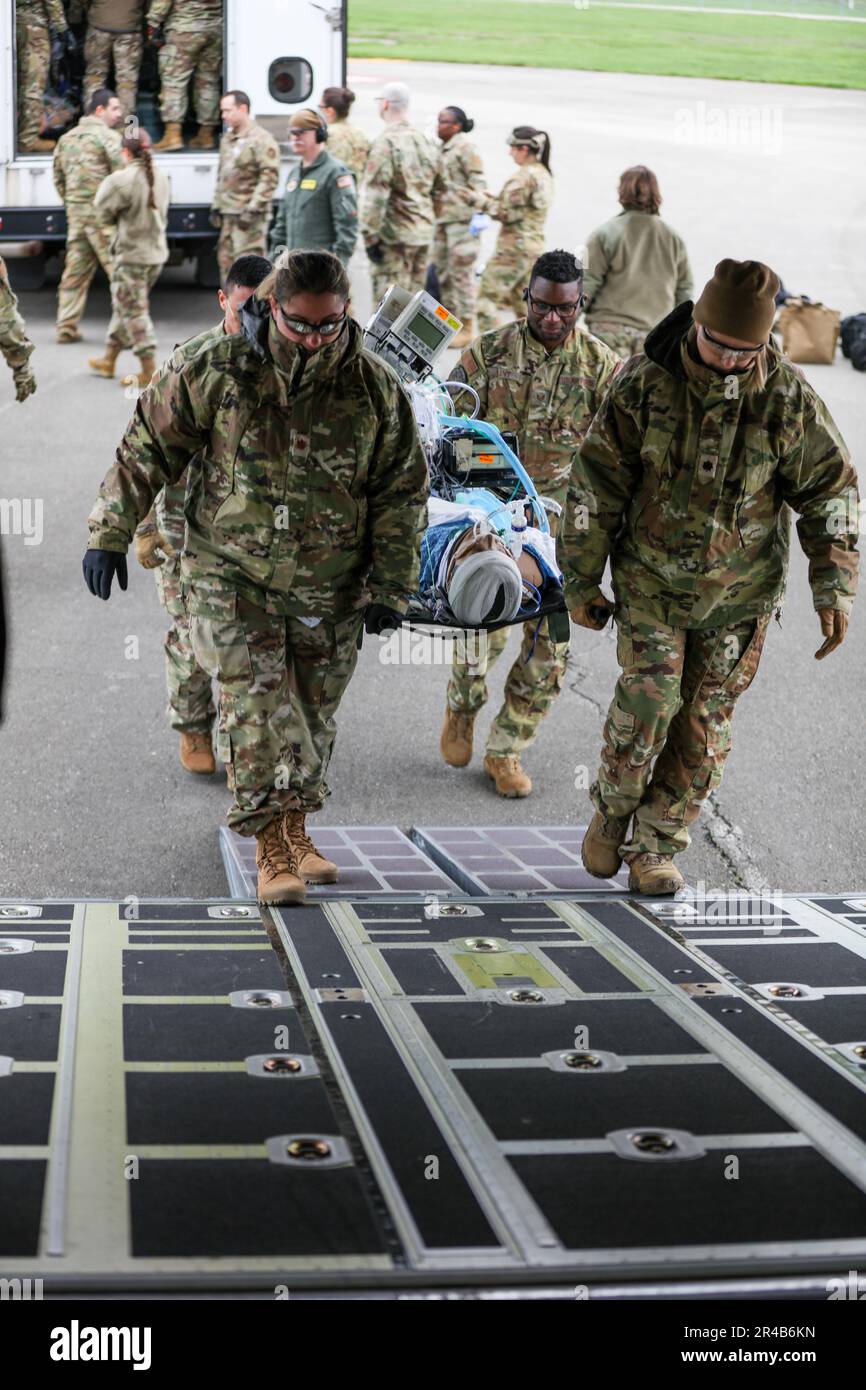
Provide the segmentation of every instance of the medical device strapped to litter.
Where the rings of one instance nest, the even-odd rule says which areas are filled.
[[[367,323],[364,333],[364,347],[391,365],[405,383],[421,381],[432,372],[433,363],[462,327],[462,322],[423,289],[414,293],[392,284]]]

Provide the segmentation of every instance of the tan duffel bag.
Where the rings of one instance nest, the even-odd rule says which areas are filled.
[[[840,313],[819,303],[805,303],[802,299],[790,298],[785,303],[780,312],[777,331],[781,333],[784,353],[792,362],[799,363],[832,364],[835,358],[840,328]]]

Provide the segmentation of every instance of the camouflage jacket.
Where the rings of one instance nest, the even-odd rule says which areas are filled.
[[[497,197],[489,195],[484,210],[502,224],[496,249],[501,250],[508,246],[534,254],[543,247],[547,216],[553,200],[553,178],[544,165],[537,161],[532,161],[517,168],[514,174],[508,179]]]
[[[474,213],[484,207],[486,187],[482,159],[476,147],[465,133],[459,132],[442,144],[433,191],[436,220],[440,223],[468,223]]]
[[[228,131],[221,140],[217,184],[212,207],[226,213],[254,212],[269,217],[280,171],[280,154],[278,144],[265,128],[254,121],[243,135]]]
[[[850,610],[858,581],[858,506],[856,476],[843,441],[823,402],[798,370],[771,347],[766,347],[767,382],[758,390],[752,372],[724,377],[693,361],[688,351],[692,304],[680,305],[647,336],[644,354],[633,356],[618,374],[580,450],[571,483],[561,557],[570,607],[592,601],[610,558],[615,597],[671,626],[691,628],[722,627],[771,612],[784,592],[790,537],[790,508],[799,514],[797,531],[808,560],[814,607]]]
[[[17,299],[10,285],[5,261],[0,255],[0,349],[8,366],[14,371],[26,365],[30,356],[34,350],[34,345],[27,336],[24,322],[17,308]]]
[[[271,255],[276,247],[322,249],[334,252],[347,266],[353,252],[357,238],[357,202],[354,178],[346,167],[321,146],[315,161],[307,167],[299,166],[291,171],[281,203],[270,232]]]
[[[65,31],[68,27],[63,7],[62,0],[17,0],[15,8],[16,20],[20,22],[33,23],[61,32]]]
[[[576,328],[561,346],[550,352],[532,336],[525,318],[480,336],[464,352],[449,378],[470,383],[480,395],[479,418],[518,435],[518,455],[541,494],[552,497],[563,506],[577,450],[620,360],[603,342]],[[470,399],[466,393],[452,392],[457,410],[465,409]]]
[[[72,0],[68,7],[69,20],[74,24],[86,18],[89,28],[117,34],[140,33],[142,28],[144,9],[144,0]]]
[[[142,528],[148,522],[155,522],[159,530],[178,554],[184,547],[186,526],[184,511],[190,470],[188,466],[177,483],[166,484],[156,496],[152,510],[138,528]],[[220,341],[225,333],[224,319],[219,324],[196,335],[175,347],[173,353],[159,369],[158,378],[162,378],[167,372],[179,369],[185,361],[191,360],[204,347]]]
[[[194,463],[186,504],[187,540],[180,567],[190,613],[223,617],[238,595],[276,615],[343,617],[370,599],[399,607],[416,587],[428,489],[426,462],[408,400],[392,372],[361,349],[361,329],[351,320],[335,343],[309,355],[279,334],[265,304],[253,298],[242,309],[243,331],[202,347],[192,359],[171,368],[142,394],[90,516],[91,546],[122,552],[162,486],[179,481],[188,465]]]
[[[432,194],[437,158],[434,148],[424,135],[404,120],[387,126],[371,145],[365,171],[360,220],[360,229],[366,243],[400,244],[421,246],[431,242],[434,228]]]
[[[364,132],[344,119],[329,125],[327,147],[332,156],[345,164],[355,178],[356,187],[360,187],[370,148],[370,141]]]
[[[56,146],[53,158],[53,177],[57,190],[65,204],[81,204],[92,208],[97,190],[104,179],[112,172],[125,167],[121,153],[121,137],[118,131],[108,128],[98,116],[84,116],[76,126],[61,137]]]
[[[197,32],[203,29],[222,28],[223,16],[223,0],[151,0],[147,16],[147,23],[154,25],[164,24],[167,32]]]

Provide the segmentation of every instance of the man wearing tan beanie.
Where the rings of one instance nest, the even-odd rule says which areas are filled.
[[[779,279],[767,265],[722,260],[695,305],[685,301],[649,333],[643,353],[631,358],[614,379],[582,445],[573,472],[560,555],[573,622],[599,631],[613,611],[618,629],[617,652],[622,670],[604,728],[601,768],[590,792],[596,811],[584,840],[583,860],[590,873],[609,878],[624,859],[630,866],[629,887],[641,893],[671,894],[684,885],[672,857],[686,849],[703,801],[719,784],[730,747],[733,706],[755,677],[772,610],[779,608],[786,580],[792,508],[801,545],[809,560],[809,580],[824,642],[815,655],[820,660],[843,642],[858,580],[858,492],[847,449],[825,405],[801,373],[769,343]],[[599,587],[610,560],[615,604]]]

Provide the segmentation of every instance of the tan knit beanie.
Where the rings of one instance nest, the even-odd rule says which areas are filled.
[[[746,343],[763,343],[768,340],[776,312],[775,297],[780,287],[779,277],[766,265],[757,261],[738,262],[732,259],[724,259],[716,265],[713,278],[707,282],[693,310],[693,319],[712,332],[719,333]]]

